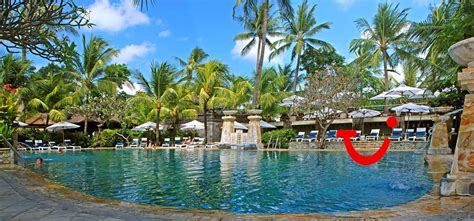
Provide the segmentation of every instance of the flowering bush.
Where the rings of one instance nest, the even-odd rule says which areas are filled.
[[[11,87],[11,84],[6,84],[4,85],[0,85],[0,122],[3,122],[12,123],[15,118],[16,118],[18,106],[17,108],[17,99],[16,95],[17,89]]]

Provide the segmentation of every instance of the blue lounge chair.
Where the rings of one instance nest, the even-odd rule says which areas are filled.
[[[147,138],[141,138],[141,141],[139,147],[142,148],[146,148],[148,146],[148,142]]]
[[[115,148],[116,149],[123,149],[124,147],[124,143],[121,141],[120,141],[116,143]]]
[[[327,131],[326,141],[330,141],[329,142],[333,141],[337,139],[336,136],[337,130],[329,130],[331,131]]]
[[[367,137],[366,135],[366,140],[369,141],[375,141],[379,139],[380,129],[372,129],[369,135]]]
[[[415,139],[414,137],[415,142],[417,140],[425,141],[427,140],[426,137],[426,128],[417,128],[416,130]]]
[[[304,138],[305,134],[305,132],[298,132],[298,134],[296,138],[296,142],[302,142]]]
[[[402,139],[402,128],[394,128],[392,131],[391,135],[389,139],[395,141],[401,141]]]
[[[317,141],[317,139],[319,131],[315,130],[314,130],[310,132],[307,138],[303,139],[302,138],[302,142],[306,142],[304,141],[310,142]]]
[[[412,140],[414,141],[416,137],[416,135],[414,129],[407,129],[406,132],[405,140],[409,141]]]
[[[355,137],[351,137],[351,141],[358,141],[359,140],[360,142],[362,132],[360,131],[362,130],[356,130],[356,136]]]
[[[50,147],[44,145],[43,141],[41,140],[35,140],[35,144],[34,146],[39,150],[43,151],[44,150],[50,150]]]
[[[178,148],[186,148],[186,146],[187,145],[183,144],[182,143],[181,137],[175,137],[175,147]]]
[[[130,143],[130,148],[138,148],[139,144],[139,139],[133,139],[131,145]]]
[[[164,138],[164,143],[163,141],[162,147],[170,147],[170,138]]]

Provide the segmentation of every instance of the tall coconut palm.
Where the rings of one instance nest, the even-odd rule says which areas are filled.
[[[156,139],[155,144],[159,146],[160,138],[160,133],[159,129],[162,113],[161,115],[161,111],[163,106],[163,95],[167,89],[174,85],[174,81],[178,73],[175,68],[166,62],[160,63],[152,63],[151,68],[151,80],[148,80],[142,73],[138,72],[135,77],[138,81],[138,83],[143,89],[145,93],[140,93],[130,99],[129,102],[132,105],[137,105],[143,103],[155,107],[151,110],[155,115],[156,126],[155,131],[156,135]]]
[[[74,87],[73,83],[64,82],[62,74],[54,73],[49,73],[45,76],[33,76],[33,80],[29,82],[28,86],[20,88],[19,93],[22,98],[31,112],[36,113],[40,113],[46,115],[45,127],[49,125],[49,121],[52,120],[57,122],[66,119],[66,114],[64,108],[66,104],[65,99]]]
[[[182,68],[181,73],[184,75],[183,78],[186,82],[188,85],[192,82],[194,73],[197,69],[208,56],[208,54],[204,52],[204,50],[198,47],[197,47],[192,50],[192,51],[190,55],[187,60],[182,59],[177,57],[175,57],[179,64]]]
[[[193,98],[193,93],[184,85],[176,85],[175,87],[171,87],[166,90],[163,95],[163,105],[162,110],[164,114],[165,119],[167,119],[171,122],[172,128],[171,139],[171,143],[174,143],[174,139],[176,136],[176,132],[182,119],[194,119],[198,116],[197,112],[198,106],[195,105]]]
[[[87,41],[84,34],[82,37],[82,46],[83,50],[81,54],[74,50],[69,50],[72,54],[66,62],[67,67],[72,70],[70,74],[77,85],[77,89],[65,100],[70,103],[80,104],[87,103],[91,97],[102,93],[109,94],[115,94],[118,86],[117,82],[124,81],[130,82],[128,79],[118,79],[114,77],[109,77],[104,74],[108,63],[110,63],[113,58],[118,55],[118,51],[110,47],[106,40],[93,36]],[[84,133],[87,133],[88,123],[88,116],[82,116],[85,118]],[[70,48],[75,50],[75,44]]]
[[[300,67],[300,58],[305,49],[309,47],[322,47],[326,49],[334,49],[331,45],[325,41],[314,38],[315,35],[325,29],[329,29],[331,23],[327,22],[318,25],[314,16],[316,5],[310,6],[306,0],[299,6],[295,15],[287,13],[282,13],[282,18],[285,23],[284,29],[285,33],[285,37],[279,40],[274,43],[278,48],[270,54],[270,58],[280,54],[289,49],[292,48],[291,57],[293,61],[296,57],[296,66],[293,84],[293,93],[296,93],[297,86]]]
[[[407,19],[408,9],[400,9],[398,4],[394,5],[390,3],[380,3],[377,12],[373,19],[372,23],[363,18],[356,20],[356,23],[364,37],[359,39],[352,40],[350,44],[350,50],[360,54],[360,57],[356,58],[363,63],[371,63],[373,67],[378,67],[382,60],[385,83],[385,89],[387,92],[390,88],[389,67],[393,67],[402,59],[408,59],[411,54],[406,50],[410,48],[415,48],[412,42],[408,38],[407,30],[410,26],[410,23]],[[384,105],[388,105],[388,100],[386,100]]]
[[[228,71],[227,65],[226,65],[219,61],[215,60],[212,60],[207,62],[203,65],[199,67],[196,74],[195,85],[195,90],[199,97],[199,102],[202,108],[204,117],[205,135],[205,142],[208,143],[208,134],[207,115],[208,109],[216,104],[222,103],[218,101],[219,98],[216,93],[219,87],[223,85],[223,82]]]
[[[7,55],[0,57],[0,84],[7,84],[7,83],[12,85],[12,87],[17,88],[25,84],[27,75],[31,68],[30,62],[26,61],[23,61],[16,57],[12,54],[7,54]]]
[[[260,35],[260,39],[258,47],[256,68],[255,77],[255,81],[252,104],[252,107],[255,109],[258,105],[258,87],[261,76],[265,54],[265,49],[267,42],[262,39],[267,39],[267,36],[269,24],[270,12],[271,0],[236,0],[233,14],[236,18],[235,13],[237,8],[242,7],[243,9],[243,16],[248,17],[252,17],[252,12],[258,5],[262,5],[263,10],[260,17],[261,21]],[[280,10],[291,15],[293,11],[290,0],[276,0]]]
[[[262,73],[261,80],[259,85],[260,95],[260,104],[263,112],[262,113],[263,118],[268,120],[272,117],[276,116],[281,110],[280,104],[283,98],[289,96],[289,93],[285,90],[287,83],[289,79],[288,76],[282,74],[282,72],[278,72],[273,68],[264,68]]]

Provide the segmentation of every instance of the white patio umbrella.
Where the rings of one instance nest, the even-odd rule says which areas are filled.
[[[399,95],[393,94],[386,94],[389,92],[384,92],[380,94],[369,99],[372,100],[382,100],[389,99],[387,100],[397,99],[403,96]]]
[[[434,98],[437,96],[430,91],[430,90],[425,89],[423,90],[422,90],[418,92],[414,95],[409,97],[410,99],[414,99],[429,98]]]
[[[152,130],[156,128],[156,123],[154,122],[147,122],[145,123],[140,125],[133,128],[133,130],[139,131],[143,131]],[[163,130],[163,126],[161,125],[160,124],[159,130]]]
[[[289,107],[296,106],[300,103],[306,100],[306,98],[300,96],[294,95],[291,96],[282,100],[282,104],[281,102],[280,106],[284,106]]]
[[[409,98],[412,96],[416,95],[416,94],[424,91],[425,89],[418,88],[414,87],[407,86],[403,84],[401,84],[401,85],[388,91],[387,90],[387,95],[399,95],[403,97],[404,96]]]
[[[19,127],[23,127],[28,126],[28,124],[20,121],[15,121],[17,120],[13,121],[13,124],[15,124],[19,126]]]
[[[65,136],[64,135],[64,130],[71,129],[75,129],[80,127],[80,126],[69,122],[63,121],[54,124],[46,128],[47,130],[54,131],[62,131],[63,143],[64,143]]]
[[[362,128],[361,130],[363,134],[364,132],[364,118],[369,117],[373,117],[378,116],[382,113],[380,112],[375,110],[365,109],[361,109],[359,110],[353,111],[349,113],[349,117],[350,116],[353,118],[362,118]]]
[[[187,130],[204,130],[204,126],[205,127],[204,123],[200,122],[196,120],[193,120],[193,121],[183,124],[182,123],[182,128],[180,129]]]
[[[266,129],[276,129],[277,127],[265,121],[261,120],[260,123],[260,127]]]
[[[429,113],[431,108],[427,106],[423,105],[420,105],[412,103],[407,103],[393,108],[390,110],[400,113],[408,113],[408,121],[407,123],[408,125],[410,115],[409,114],[410,113]],[[421,114],[420,116],[420,122],[421,120]]]
[[[234,128],[240,130],[248,130],[248,128],[242,124],[236,121],[234,123]]]

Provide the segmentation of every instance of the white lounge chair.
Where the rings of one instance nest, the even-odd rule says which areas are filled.
[[[325,140],[329,142],[337,140],[336,136],[337,130],[329,130],[331,131],[327,131],[326,134],[326,138]]]
[[[317,141],[317,139],[319,131],[315,130],[314,130],[310,132],[307,138],[302,139],[302,142],[306,142],[304,141],[310,142]]]
[[[120,141],[116,143],[115,148],[116,149],[123,149],[124,147],[124,143],[121,141]]]
[[[374,141],[379,140],[380,129],[372,129],[369,135],[367,137],[366,135],[366,140],[369,141]]]
[[[148,142],[147,138],[141,138],[141,141],[139,147],[142,148],[146,148],[148,144]]]
[[[414,129],[406,129],[405,140],[410,141],[415,141],[416,136],[415,131]]]
[[[361,138],[361,134],[362,134],[361,130],[356,130],[356,136],[355,137],[351,137],[351,141],[358,141],[359,140],[360,142]]]
[[[164,138],[164,143],[163,141],[162,147],[170,147],[170,138]]]
[[[43,141],[41,140],[35,140],[35,147],[39,148],[37,149],[42,151],[46,150],[50,150],[50,147],[44,145]]]
[[[425,141],[427,140],[426,135],[426,128],[417,128],[416,130],[415,139],[414,137],[415,142],[417,140]]]
[[[70,139],[66,139],[64,140],[64,144],[67,150],[68,149],[73,149],[74,152],[77,149],[81,149],[81,146],[75,145],[73,145],[72,141]]]
[[[183,145],[180,137],[175,137],[175,147],[178,148],[186,148],[186,146],[184,143]]]
[[[62,149],[66,150],[67,149],[66,146],[57,144],[55,143],[57,142],[51,141],[47,143],[49,144],[48,145],[51,150],[56,149],[54,150],[58,150],[58,151]]]
[[[139,139],[133,139],[131,145],[130,143],[130,148],[138,148],[139,144]]]
[[[401,141],[402,137],[402,128],[393,128],[391,135],[389,139],[395,141]]]
[[[298,132],[296,139],[296,142],[302,142],[304,138],[305,134],[305,132]]]

